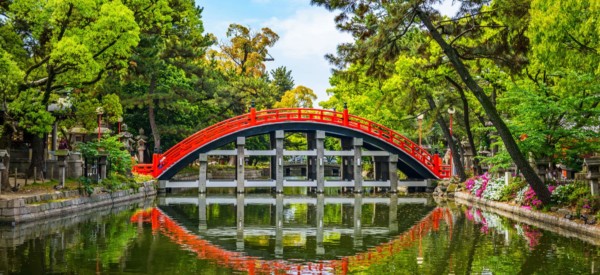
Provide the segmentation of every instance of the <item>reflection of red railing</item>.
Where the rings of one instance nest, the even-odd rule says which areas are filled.
[[[246,271],[250,274],[276,274],[318,272],[327,273],[339,273],[343,274],[364,269],[373,264],[379,263],[391,257],[403,249],[414,246],[423,237],[429,232],[438,230],[440,221],[452,221],[451,214],[448,208],[437,208],[411,228],[393,240],[358,254],[340,259],[313,263],[311,262],[301,264],[293,263],[283,260],[264,260],[249,256],[239,252],[229,251],[202,239],[198,236],[191,233],[157,208],[153,208],[148,211],[138,211],[131,218],[132,223],[142,221],[152,224],[153,232],[160,232],[176,243],[196,253],[200,258],[215,261],[217,264],[241,271]]]
[[[141,173],[148,174],[158,177],[171,166],[193,152],[198,148],[210,142],[239,131],[257,126],[289,122],[310,122],[340,126],[368,134],[384,141],[402,150],[423,165],[439,178],[446,178],[450,176],[449,167],[445,167],[437,154],[431,155],[424,149],[406,137],[384,126],[360,117],[348,114],[347,108],[342,112],[318,109],[297,108],[279,109],[257,111],[252,107],[250,112],[218,123],[197,132],[174,146],[163,154],[154,154],[151,170],[142,164],[133,168]]]

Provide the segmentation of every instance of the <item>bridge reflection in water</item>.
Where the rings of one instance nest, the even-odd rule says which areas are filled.
[[[311,197],[292,197],[279,194],[274,196],[260,196],[240,194],[236,196],[207,196],[202,194],[197,197],[164,197],[159,199],[159,207],[137,213],[131,218],[133,222],[147,222],[152,224],[153,231],[161,233],[180,245],[197,254],[199,258],[212,260],[221,265],[252,274],[259,273],[281,274],[290,273],[345,273],[358,270],[388,259],[397,252],[420,243],[420,239],[432,230],[437,230],[441,221],[453,226],[453,216],[448,209],[436,207],[425,198],[400,198],[394,194],[389,197],[365,197],[359,193],[352,197],[326,197],[321,194]]]

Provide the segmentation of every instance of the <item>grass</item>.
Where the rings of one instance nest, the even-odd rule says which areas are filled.
[[[55,191],[54,187],[60,183],[56,180],[50,180],[43,182],[39,182],[19,187],[19,192],[34,192],[43,191],[48,192]],[[63,190],[75,190],[79,188],[79,183],[77,179],[69,178],[65,180],[65,184]]]
[[[30,205],[39,205],[47,203],[57,202],[61,202],[69,200],[70,199],[64,198],[62,199],[57,199],[47,200],[39,201],[31,203],[28,204]]]

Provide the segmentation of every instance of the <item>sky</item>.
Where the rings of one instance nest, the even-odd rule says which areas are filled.
[[[290,70],[296,86],[302,85],[312,89],[318,97],[314,107],[319,107],[317,102],[324,101],[329,98],[325,91],[330,87],[329,82],[332,67],[324,57],[327,53],[335,53],[338,44],[352,41],[350,34],[341,32],[336,29],[334,19],[337,12],[332,13],[321,7],[310,5],[310,0],[196,0],[196,4],[205,9],[202,13],[205,31],[213,34],[221,41],[226,41],[226,31],[230,23],[242,24],[257,32],[264,27],[268,27],[278,34],[281,39],[268,51],[275,60],[266,62],[268,72],[283,65]],[[448,4],[445,10],[454,10]]]

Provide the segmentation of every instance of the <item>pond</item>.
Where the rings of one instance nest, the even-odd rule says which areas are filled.
[[[411,197],[360,195],[337,196],[323,195],[246,195],[169,196],[123,206],[98,209],[93,213],[60,218],[12,227],[0,227],[0,274],[106,274],[110,273],[151,274],[384,274],[592,274],[600,272],[600,241],[569,238],[472,207],[453,203],[437,203],[429,197]]]

